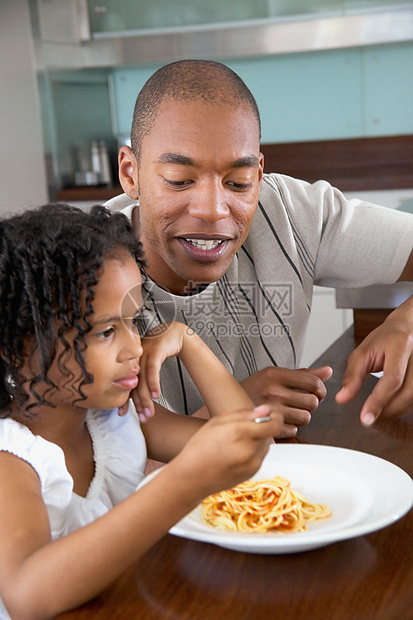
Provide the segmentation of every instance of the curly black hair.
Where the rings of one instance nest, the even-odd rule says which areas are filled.
[[[27,360],[27,344],[31,343],[31,356],[35,348],[37,374],[30,378],[30,392],[35,402],[26,408],[26,416],[35,415],[34,407],[47,403],[47,394],[58,388],[47,375],[55,358],[57,342],[63,343],[63,350],[58,359],[59,369],[67,375],[67,383],[73,381],[73,375],[65,369],[65,356],[72,355],[72,350],[64,335],[70,330],[75,329],[74,354],[80,370],[77,388],[80,398],[84,398],[81,386],[92,382],[93,378],[86,370],[83,355],[86,348],[85,335],[91,327],[89,320],[94,311],[93,307],[94,289],[99,279],[105,258],[121,258],[126,251],[133,257],[142,270],[145,266],[142,247],[128,219],[122,213],[112,214],[106,207],[95,206],[87,213],[79,208],[63,204],[48,204],[0,221],[0,417],[8,417],[7,406],[14,397],[21,406],[30,398],[22,387],[26,379],[22,369]],[[46,394],[39,396],[35,386],[40,383],[47,386]],[[82,295],[82,291],[86,292],[86,303]]]

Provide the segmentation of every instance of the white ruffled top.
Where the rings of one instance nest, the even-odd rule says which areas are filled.
[[[61,448],[53,443],[33,434],[27,427],[9,418],[0,420],[0,449],[14,454],[31,464],[39,476],[43,497],[50,520],[52,539],[61,537],[93,521],[134,492],[144,476],[147,455],[145,441],[131,400],[129,410],[125,416],[119,417],[116,410],[88,410],[86,421],[93,444],[95,467],[95,473],[85,498],[73,493],[73,480],[66,467],[64,454]]]

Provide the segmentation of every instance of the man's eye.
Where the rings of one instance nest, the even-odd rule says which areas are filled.
[[[191,184],[192,182],[191,180],[177,181],[169,180],[165,178],[164,179],[165,183],[170,186],[172,187],[179,188],[187,186]]]
[[[249,189],[252,187],[252,183],[239,183],[231,181],[228,181],[228,185],[232,186],[233,188],[242,190]]]

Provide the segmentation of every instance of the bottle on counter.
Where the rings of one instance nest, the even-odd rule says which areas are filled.
[[[99,145],[97,141],[93,141],[91,147],[91,157],[92,171],[96,174],[97,178],[97,184],[100,184],[102,181],[102,176],[101,165],[100,152]]]
[[[112,176],[109,157],[106,144],[102,139],[98,145],[100,167],[101,183],[107,186],[112,186]]]

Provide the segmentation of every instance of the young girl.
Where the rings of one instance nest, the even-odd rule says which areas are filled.
[[[198,337],[181,324],[173,323],[142,345],[137,327],[142,303],[140,289],[141,247],[124,215],[111,215],[102,207],[96,207],[88,214],[69,206],[49,205],[0,222],[0,565],[0,596],[11,618],[48,619],[95,596],[126,569],[207,495],[228,488],[252,475],[260,465],[272,437],[280,431],[281,419],[264,406],[255,409],[242,389]],[[179,355],[198,388],[213,418],[206,421],[170,413],[151,401],[159,395],[159,369],[164,358]],[[135,493],[144,471],[146,459],[145,438],[149,456],[168,463],[158,476]],[[117,415],[138,383],[140,415],[156,412],[142,429],[131,404],[126,415]]]

